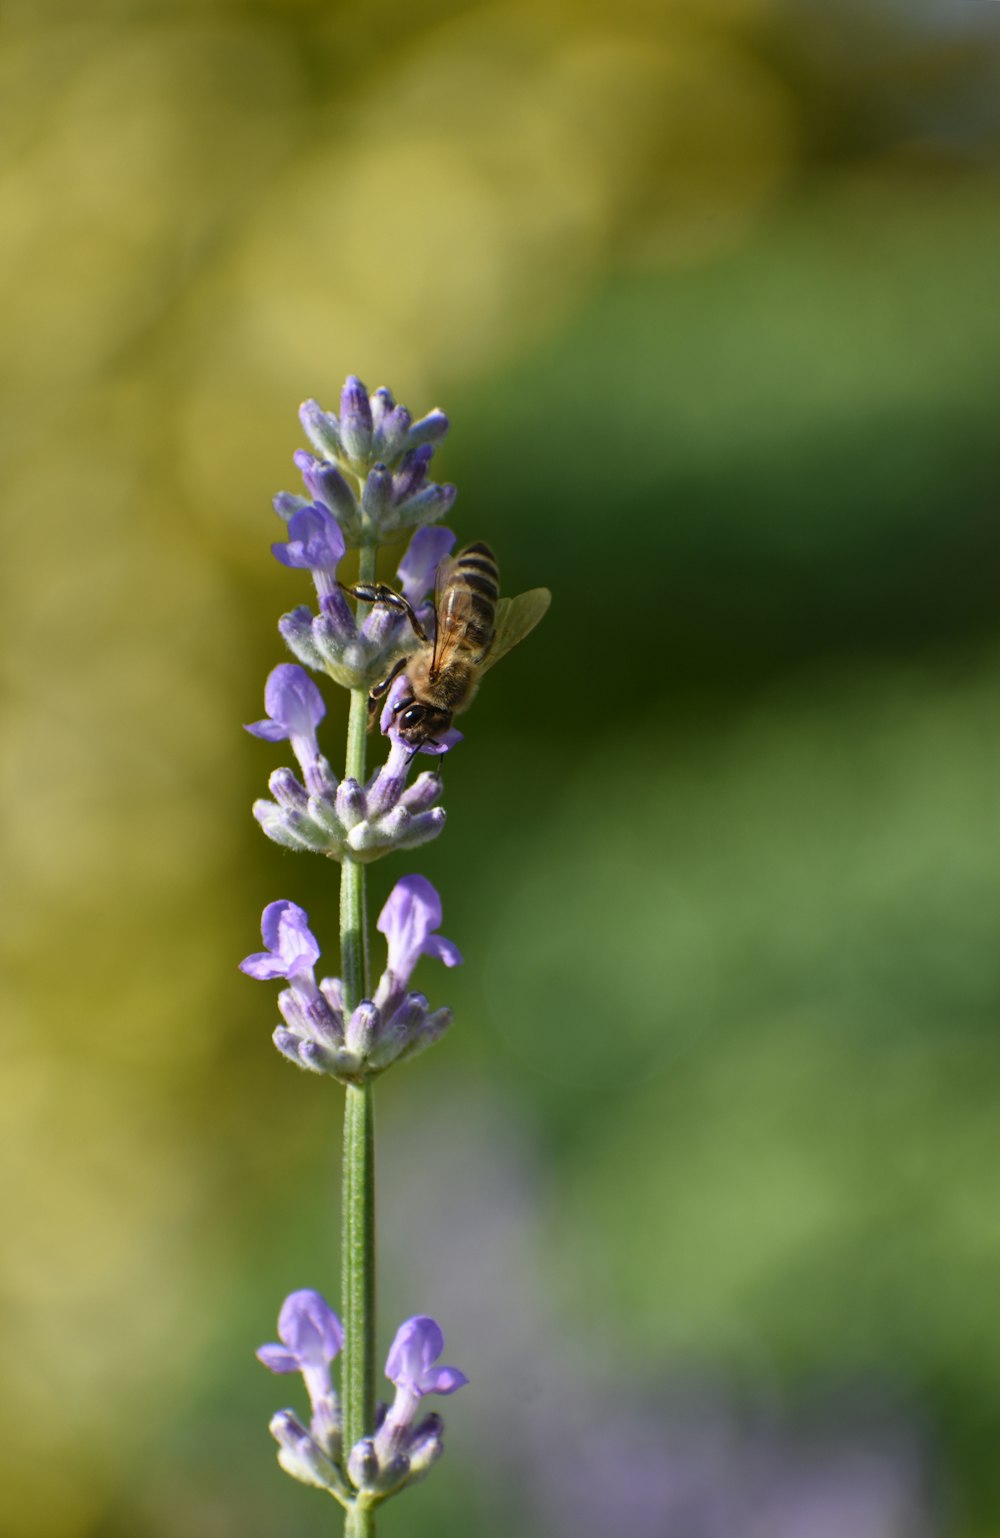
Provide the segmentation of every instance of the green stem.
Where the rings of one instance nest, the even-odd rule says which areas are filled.
[[[342,1301],[344,1327],[341,1386],[345,1452],[374,1430],[375,1396],[375,1222],[374,1107],[371,1083],[346,1086],[343,1153],[341,1235]],[[345,1014],[349,1015],[368,991],[364,866],[346,856],[342,862],[340,908],[342,970]],[[368,705],[365,690],[351,691],[345,775],[364,783]],[[345,1538],[375,1538],[373,1511],[353,1506],[346,1514]],[[375,575],[376,551],[361,550],[359,581],[372,582]]]
[[[368,1507],[353,1506],[347,1510],[345,1521],[345,1538],[374,1538],[375,1532],[375,1521],[373,1508]]]

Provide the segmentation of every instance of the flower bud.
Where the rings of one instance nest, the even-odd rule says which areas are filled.
[[[354,778],[348,778],[341,782],[337,792],[336,801],[337,813],[345,829],[350,830],[368,815],[366,792]]]
[[[436,807],[428,811],[411,816],[405,829],[400,833],[398,848],[412,848],[417,847],[437,837],[444,827],[446,819],[446,812],[444,808]]]
[[[303,665],[318,671],[323,669],[324,661],[313,637],[313,617],[311,611],[305,606],[300,606],[283,616],[278,622],[278,629],[292,653]]]
[[[412,419],[408,410],[402,406],[395,406],[392,410],[382,417],[375,420],[372,451],[377,459],[388,465],[394,464],[409,445],[407,441]]]
[[[281,1410],[273,1417],[269,1426],[271,1434],[279,1444],[278,1461],[282,1468],[294,1478],[303,1483],[327,1490],[343,1490],[342,1482],[335,1467],[313,1440],[291,1410]]]
[[[272,1039],[279,1052],[298,1066],[303,1066],[299,1056],[299,1039],[288,1030],[280,1026],[273,1031]]]
[[[319,453],[328,459],[336,459],[342,452],[339,424],[335,415],[323,411],[315,400],[307,400],[300,406],[299,415],[302,426],[307,436]]]
[[[367,477],[362,498],[362,509],[366,517],[376,529],[381,528],[391,506],[393,483],[393,477],[383,464],[376,464]]]
[[[416,779],[412,785],[402,794],[401,801],[411,813],[421,812],[433,805],[440,795],[443,783],[440,776],[432,771],[423,771]]]
[[[348,458],[364,464],[370,455],[373,423],[371,406],[365,386],[355,375],[347,378],[341,396],[341,407],[339,435],[343,450]]]
[[[348,1050],[362,1060],[366,1060],[381,1025],[381,1013],[373,1002],[366,999],[358,1005],[347,1022],[345,1030],[345,1044]]]
[[[308,500],[301,496],[284,491],[276,494],[272,500],[272,504],[276,513],[287,523],[296,513],[303,510],[309,506]]]
[[[342,527],[349,528],[358,521],[357,501],[353,490],[336,465],[316,459],[305,451],[300,450],[292,457],[314,502],[322,504],[334,517]]]
[[[411,1033],[409,1042],[405,1045],[399,1055],[400,1059],[414,1057],[434,1044],[446,1031],[451,1025],[453,1017],[451,1008],[443,1007],[429,1014],[425,1018]]]
[[[278,806],[270,801],[259,799],[253,803],[253,814],[267,836],[284,847],[295,850],[325,851],[327,842],[322,833],[306,816]]]
[[[428,1416],[414,1431],[408,1447],[411,1482],[423,1477],[443,1453],[443,1421],[441,1416],[435,1413]]]
[[[351,1451],[348,1460],[348,1474],[357,1489],[371,1489],[375,1488],[379,1472],[379,1463],[375,1451],[373,1440],[369,1438],[362,1438]]]
[[[415,495],[398,504],[383,525],[383,531],[387,534],[404,528],[421,526],[433,522],[446,515],[457,495],[457,489],[451,484],[431,484],[426,486]]]
[[[407,447],[412,448],[428,443],[439,443],[449,430],[450,423],[446,414],[439,409],[435,409],[411,425],[407,437]]]
[[[427,468],[434,452],[433,446],[428,443],[407,452],[393,480],[394,500],[398,503],[404,502],[414,495],[425,486],[427,479]]]
[[[269,789],[280,807],[306,813],[308,806],[308,799],[305,789],[291,770],[287,768],[279,768],[272,772],[268,781]]]

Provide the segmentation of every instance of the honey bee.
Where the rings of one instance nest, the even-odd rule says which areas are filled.
[[[346,589],[354,598],[373,603],[383,603],[405,614],[420,644],[414,652],[399,658],[386,678],[369,692],[370,721],[398,675],[405,669],[407,688],[394,708],[399,738],[416,753],[426,745],[436,746],[440,735],[450,728],[453,717],[470,707],[483,674],[530,633],[547,611],[552,597],[548,589],[536,588],[510,599],[499,597],[499,573],[496,559],[489,545],[479,541],[464,548],[454,559],[442,561],[435,580],[433,640],[428,636],[408,600],[384,584],[360,584]]]

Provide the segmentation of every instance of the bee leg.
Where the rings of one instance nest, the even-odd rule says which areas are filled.
[[[348,595],[360,601],[374,604],[381,603],[399,613],[405,614],[415,634],[420,641],[427,642],[428,638],[413,608],[405,597],[385,584],[379,583],[362,583],[351,586],[338,582],[338,586]]]
[[[379,706],[395,680],[406,665],[407,660],[405,656],[398,659],[385,679],[371,687],[368,697],[368,731],[372,728],[378,713]]]

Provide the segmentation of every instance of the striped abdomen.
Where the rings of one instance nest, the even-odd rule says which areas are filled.
[[[488,652],[494,636],[496,607],[499,594],[499,574],[497,562],[490,547],[482,541],[464,548],[456,558],[448,573],[438,615],[439,637],[439,656],[450,652],[454,656],[464,652],[472,662],[481,662]]]

